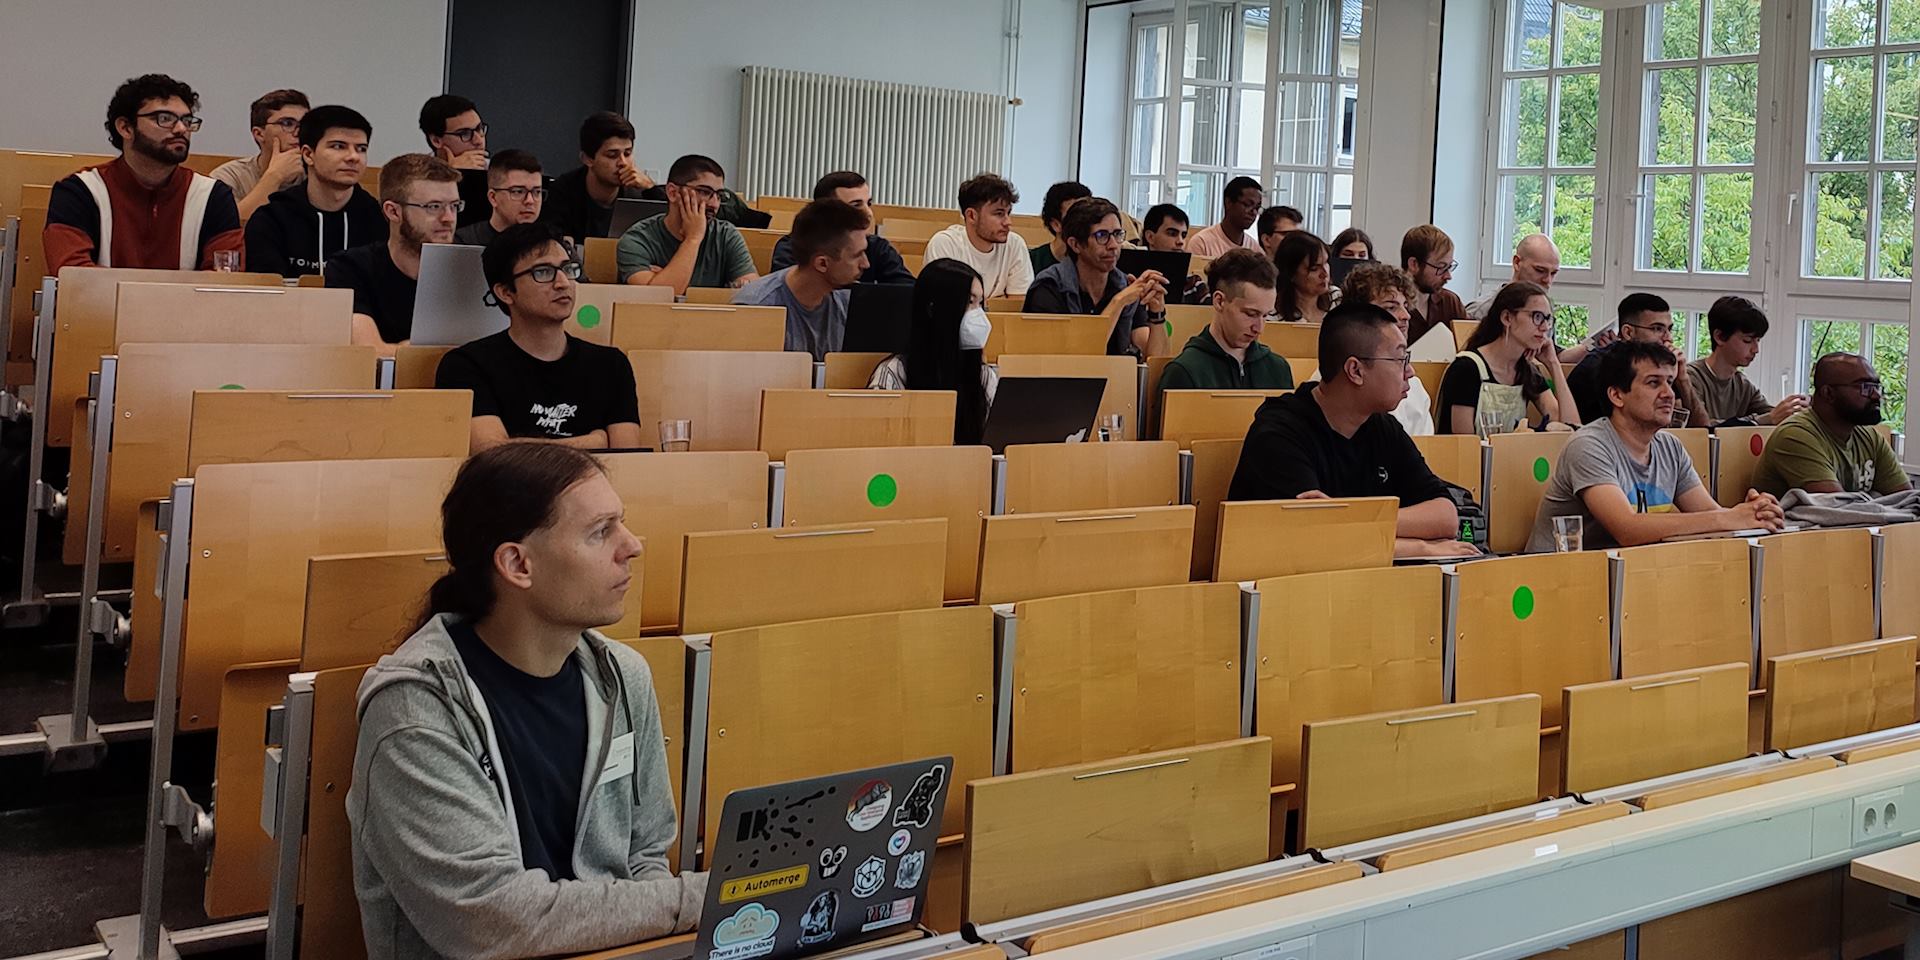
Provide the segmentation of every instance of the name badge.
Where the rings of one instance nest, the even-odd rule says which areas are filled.
[[[635,765],[634,735],[631,732],[615,737],[605,766],[597,784],[603,785],[633,774]]]

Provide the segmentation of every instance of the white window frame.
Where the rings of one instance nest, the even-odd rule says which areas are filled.
[[[1178,136],[1172,124],[1177,121],[1179,99],[1173,78],[1171,64],[1182,42],[1174,35],[1171,12],[1133,15],[1129,23],[1128,69],[1126,76],[1128,105],[1126,115],[1124,148],[1126,152],[1121,204],[1131,203],[1135,185],[1141,183],[1160,183],[1162,199],[1169,196],[1166,143]],[[1137,69],[1143,54],[1141,39],[1145,32],[1155,26],[1168,30],[1169,41],[1160,97],[1138,97]],[[1160,153],[1161,174],[1139,174],[1134,172],[1133,150],[1138,130],[1140,107],[1161,106],[1162,146]]]
[[[1354,178],[1345,208],[1349,224],[1355,220],[1355,200],[1359,195],[1359,148],[1363,78],[1371,56],[1366,43],[1373,2],[1363,3],[1359,66],[1353,78],[1340,75],[1340,51],[1344,2],[1327,0],[1329,20],[1327,62],[1331,65],[1328,74],[1280,72],[1282,42],[1270,11],[1269,26],[1266,111],[1268,123],[1263,140],[1260,179],[1269,204],[1278,203],[1277,190],[1280,175],[1304,174],[1324,177],[1326,189],[1325,218],[1317,211],[1301,210],[1308,219],[1304,226],[1330,242],[1333,236],[1332,221],[1335,212],[1344,208],[1337,201],[1336,179],[1344,175]],[[1278,92],[1285,83],[1308,84],[1327,88],[1323,102],[1326,138],[1320,163],[1284,163],[1277,161],[1277,126],[1271,122],[1276,114]],[[1353,85],[1353,148],[1343,153],[1348,101],[1343,92],[1348,85]]]

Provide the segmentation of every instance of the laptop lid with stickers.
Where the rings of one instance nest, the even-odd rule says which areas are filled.
[[[718,841],[708,857],[710,876],[694,957],[698,960],[789,960],[828,952],[909,931],[923,913],[944,806],[951,784],[952,757],[941,757],[732,792],[724,803]]]

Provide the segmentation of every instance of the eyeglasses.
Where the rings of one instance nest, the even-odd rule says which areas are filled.
[[[1123,229],[1114,229],[1112,230],[1094,230],[1089,235],[1089,240],[1093,243],[1104,245],[1123,243],[1125,236]]]
[[[1457,260],[1443,263],[1436,263],[1429,261],[1422,261],[1424,265],[1433,270],[1440,273],[1451,273],[1457,270],[1459,263]]]
[[[1855,390],[1863,395],[1879,396],[1883,394],[1883,385],[1881,381],[1875,380],[1862,380],[1851,383],[1839,384],[1832,384],[1835,388]]]
[[[1642,329],[1652,332],[1655,336],[1664,340],[1670,337],[1673,329],[1672,325],[1644,325],[1622,322],[1620,326]]]
[[[1539,311],[1516,311],[1523,318],[1530,318],[1535,325],[1542,328],[1548,327],[1552,321],[1552,314]]]
[[[1356,357],[1355,359],[1372,362],[1382,362],[1397,363],[1405,370],[1412,369],[1413,360],[1411,355],[1388,357]]]
[[[535,187],[513,186],[515,187],[488,188],[492,191],[505,193],[516,201],[523,202],[530,197],[534,199],[542,199],[548,193],[545,187]]]
[[[151,119],[156,126],[164,130],[172,128],[178,124],[184,124],[189,132],[196,132],[202,127],[203,121],[200,117],[192,114],[180,114],[170,111],[162,110],[136,114],[136,118],[144,118]]]
[[[276,126],[287,132],[292,132],[297,131],[301,123],[301,118],[286,117],[267,121],[267,126]]]
[[[681,190],[690,190],[704,202],[715,200],[721,196],[721,191],[704,185],[688,184],[676,184]]]
[[[448,202],[436,201],[425,203],[401,202],[402,206],[418,208],[426,211],[431,217],[438,217],[449,210],[457,215],[465,209],[466,203],[463,199]]]
[[[509,282],[515,281],[522,276],[530,276],[536,283],[551,284],[561,272],[572,279],[578,279],[582,274],[581,265],[575,261],[569,260],[558,264],[537,264],[510,277]]]
[[[467,143],[472,143],[478,137],[486,135],[490,126],[484,122],[472,127],[446,131],[444,136],[455,138]]]

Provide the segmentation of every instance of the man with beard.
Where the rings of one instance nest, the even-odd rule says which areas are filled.
[[[1861,355],[1839,352],[1823,355],[1814,365],[1811,407],[1788,418],[1773,431],[1754,469],[1753,484],[1757,490],[1778,496],[1793,488],[1813,493],[1866,492],[1882,495],[1911,489],[1911,481],[1901,467],[1886,437],[1873,427],[1881,422],[1882,384],[1869,362]]]
[[[1445,326],[1451,333],[1454,321],[1468,318],[1460,297],[1445,286],[1458,264],[1452,258],[1455,247],[1450,237],[1436,225],[1426,224],[1409,229],[1403,237],[1400,249],[1401,266],[1413,281],[1416,291],[1414,300],[1408,303],[1409,323],[1406,339],[1410,345],[1419,343],[1434,326]],[[1450,342],[1443,351],[1450,357],[1455,348]]]
[[[199,97],[189,85],[159,73],[126,80],[116,91],[108,107],[105,126],[110,143],[122,153],[116,160],[69,175],[52,186],[43,241],[49,272],[68,266],[101,266],[156,269],[212,269],[214,252],[242,250],[243,238],[235,197],[229,185],[184,168],[193,134],[203,123],[194,113]]]
[[[324,275],[326,287],[353,290],[352,343],[377,345],[382,356],[392,356],[396,347],[409,341],[423,243],[451,243],[463,203],[459,196],[460,174],[442,160],[425,154],[405,154],[391,160],[381,171],[381,210],[389,225],[388,239],[344,251],[328,259]]]

